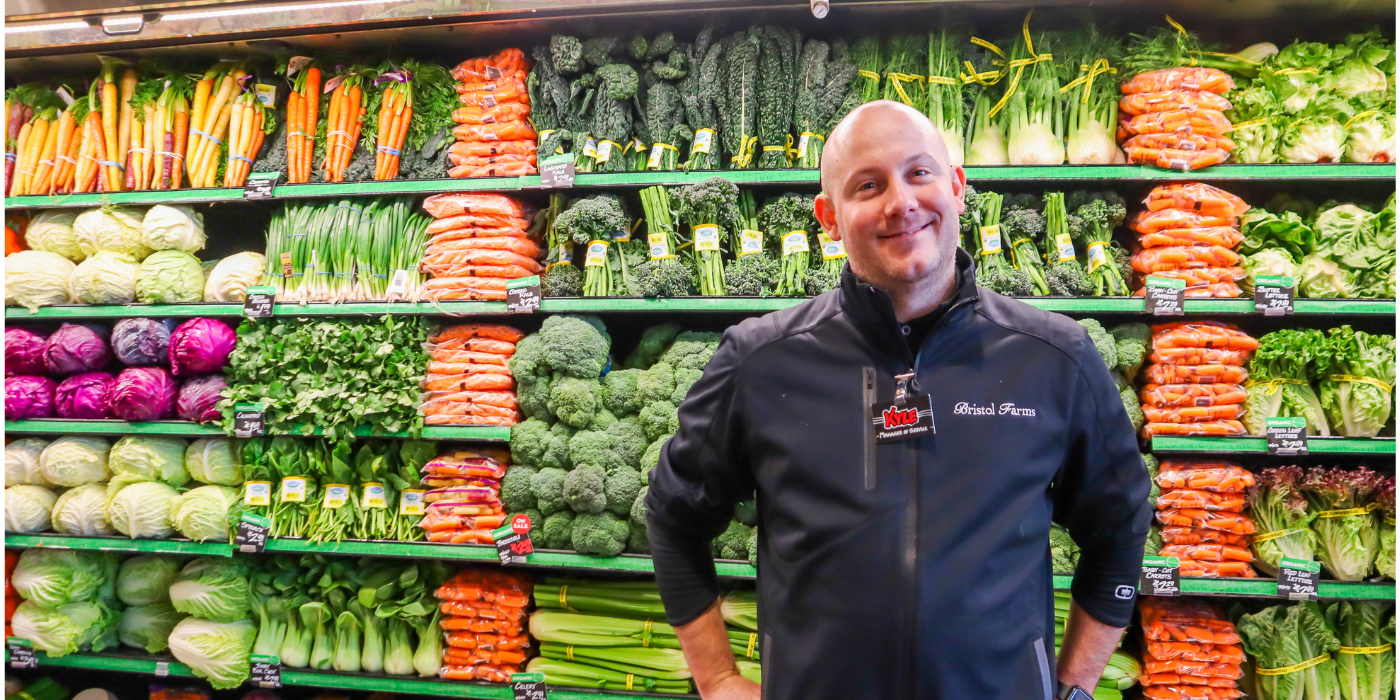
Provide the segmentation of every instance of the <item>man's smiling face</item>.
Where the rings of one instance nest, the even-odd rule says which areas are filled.
[[[839,125],[822,157],[822,193],[817,199],[816,216],[831,237],[843,241],[853,270],[864,281],[886,289],[915,285],[930,279],[941,279],[953,269],[959,234],[958,214],[962,213],[965,181],[961,168],[950,168],[945,146],[933,125],[920,113],[899,103],[879,102],[864,105]]]

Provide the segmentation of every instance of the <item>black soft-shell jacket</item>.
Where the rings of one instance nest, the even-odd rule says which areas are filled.
[[[1149,520],[1148,478],[1115,384],[1081,325],[976,287],[970,258],[959,250],[962,283],[953,306],[929,332],[916,358],[911,355],[888,296],[845,271],[840,288],[800,305],[741,323],[726,331],[714,357],[679,409],[680,426],[651,475],[647,505],[659,580],[672,623],[685,623],[709,607],[717,590],[712,564],[696,568],[677,552],[677,541],[703,546],[726,527],[736,503],[758,490],[758,596],[764,700],[876,699],[985,700],[1049,700],[1056,689],[1052,584],[1048,534],[1052,519],[1066,526],[1082,550],[1072,594],[1091,616],[1109,625],[1126,626],[1130,619]],[[869,406],[893,397],[896,375],[912,372],[932,401],[936,435],[876,445]],[[693,596],[696,578],[704,582],[706,596]]]

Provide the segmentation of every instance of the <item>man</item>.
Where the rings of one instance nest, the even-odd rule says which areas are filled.
[[[973,260],[958,244],[965,174],[949,162],[938,132],[921,113],[892,101],[863,104],[833,130],[824,152],[816,215],[829,235],[844,242],[849,257],[840,288],[806,303],[731,327],[680,409],[680,427],[649,478],[649,534],[660,591],[702,696],[708,700],[759,699],[759,687],[737,675],[720,615],[710,542],[728,523],[735,503],[758,491],[760,652],[765,700],[928,698],[939,700],[1047,700],[1093,689],[1132,612],[1148,520],[1148,482],[1131,426],[1110,374],[1079,324],[976,287]],[[1063,649],[1055,672],[1053,602],[1048,534],[1052,519],[1065,525],[1082,549]]]

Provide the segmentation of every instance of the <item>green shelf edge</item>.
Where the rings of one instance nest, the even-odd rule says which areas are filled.
[[[198,542],[182,540],[129,539],[113,537],[82,537],[58,535],[32,535],[4,533],[4,545],[11,547],[88,550],[137,553],[151,553],[232,556],[234,547],[227,543]]]
[[[1147,181],[1182,180],[1232,181],[1249,180],[1393,180],[1396,176],[1396,164],[1334,163],[1330,164],[1244,164],[1217,166],[1194,172],[1168,171],[1146,166],[1122,165],[1000,166],[972,166],[965,168],[968,179],[973,182],[1051,180],[1056,181]],[[377,181],[280,185],[273,190],[275,199],[439,193],[443,192],[543,190],[539,176]],[[720,176],[739,184],[764,185],[817,185],[817,170],[729,170],[725,171],[660,171],[613,173],[578,173],[575,188],[634,187],[689,184]],[[243,199],[243,188],[200,189],[9,197],[5,198],[5,207],[19,209],[99,206],[105,204],[193,203],[235,201]]]
[[[141,435],[156,435],[193,437],[227,436],[217,425],[205,425],[182,421],[133,422],[101,420],[34,419],[36,420],[4,421],[4,428],[7,433],[34,434]],[[422,439],[509,442],[510,428],[503,426],[428,426],[423,429]],[[386,433],[376,436],[369,427],[356,428],[354,434],[359,437],[406,438],[410,435],[405,432]],[[320,427],[309,435],[293,434],[290,437],[314,437],[324,434]]]
[[[1180,452],[1239,453],[1267,454],[1266,438],[1261,437],[1200,437],[1178,436],[1153,436],[1151,448],[1153,452]],[[1315,437],[1308,440],[1309,454],[1395,455],[1395,438],[1323,438]]]
[[[581,312],[770,312],[803,303],[807,298],[695,297],[654,299],[622,297],[610,298],[553,298],[543,300],[540,313]],[[386,314],[455,316],[508,315],[505,302],[444,302],[439,304],[415,303],[362,302],[342,304],[276,304],[273,313],[280,316],[370,316]],[[242,304],[186,304],[178,305],[56,306],[40,308],[35,314],[20,308],[7,308],[6,320],[89,319],[140,317],[208,317],[237,318],[243,315]],[[1021,300],[1042,310],[1071,313],[1107,313],[1144,314],[1144,301],[1139,298],[1110,297],[1106,298],[1029,298]],[[1295,313],[1301,315],[1324,315],[1395,316],[1396,300],[1298,299],[1295,303]],[[1184,309],[1189,313],[1245,315],[1255,314],[1252,299],[1186,300]]]

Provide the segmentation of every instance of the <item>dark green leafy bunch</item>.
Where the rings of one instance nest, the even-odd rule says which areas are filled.
[[[615,36],[607,36],[588,39],[583,42],[582,55],[590,67],[600,67],[615,62],[616,58],[623,55],[624,45],[621,39]]]
[[[857,90],[860,96],[859,103],[869,102],[881,98],[881,83],[880,74],[884,67],[881,43],[877,36],[867,36],[858,40],[852,47],[852,57],[858,68],[859,77]]]
[[[554,228],[557,235],[574,242],[576,251],[582,250],[585,257],[592,241],[610,242],[617,232],[625,230],[629,223],[617,195],[601,194],[576,201],[555,220]],[[585,260],[583,296],[611,296],[614,292],[611,269],[607,262],[608,253],[604,252],[602,265],[591,265]]]
[[[549,50],[554,68],[562,75],[571,75],[579,73],[584,70],[584,62],[583,43],[576,37],[564,35],[553,35],[550,39]]]
[[[650,69],[658,77],[664,80],[675,81],[684,79],[688,74],[691,68],[691,58],[689,53],[692,49],[691,45],[681,44],[667,55],[665,61],[658,60],[653,62]]]
[[[1115,258],[1116,252],[1112,247],[1114,230],[1126,220],[1126,206],[1122,197],[1114,191],[1072,193],[1066,204],[1072,207],[1076,216],[1083,222],[1076,236],[1086,248],[1089,259],[1089,275],[1092,287],[1089,292],[1096,296],[1125,296],[1132,294]]]
[[[978,198],[980,207],[974,220],[975,224],[972,232],[977,258],[976,280],[978,285],[1007,296],[1031,296],[1034,289],[1029,277],[1024,273],[1015,269],[1005,258],[1001,232],[1003,196],[993,192],[983,192]]]
[[[692,49],[692,69],[681,84],[682,96],[686,109],[687,122],[695,131],[688,159],[683,166],[685,170],[713,170],[719,162],[721,145],[718,133],[720,126],[720,111],[723,101],[723,44],[714,40],[716,29],[714,25],[707,25],[700,32]],[[702,130],[708,130],[708,134],[701,134]]]
[[[810,266],[810,239],[817,226],[814,216],[814,197],[791,193],[786,193],[768,201],[759,214],[759,221],[771,245],[782,251],[779,281],[773,292],[779,296],[797,296],[806,293],[806,279]]]
[[[658,35],[649,42],[642,33],[638,32],[632,36],[627,47],[628,54],[634,61],[649,61],[668,54],[677,47],[673,32],[665,32]]]
[[[691,134],[684,122],[685,116],[685,107],[679,90],[675,85],[664,82],[656,82],[647,91],[646,120],[647,128],[653,139],[653,151],[660,150],[659,157],[652,157],[648,162],[648,170],[677,170],[679,149],[677,145],[688,141]]]
[[[1074,253],[1073,240],[1082,229],[1083,223],[1081,218],[1068,213],[1064,194],[1056,192],[1044,194],[1045,222],[1045,233],[1044,246],[1047,261],[1046,278],[1051,294],[1059,296],[1084,296],[1092,293],[1093,287],[1089,275]]]
[[[598,85],[598,76],[594,73],[585,73],[569,83],[569,98],[565,108],[559,112],[561,124],[570,132],[571,152],[575,157],[575,169],[579,172],[591,172],[595,166],[595,156],[587,152],[586,146],[592,126],[593,104]]]
[[[595,98],[591,135],[596,139],[599,152],[596,170],[606,172],[624,171],[629,169],[623,154],[624,144],[629,138],[631,123],[630,99],[635,96],[639,82],[636,72],[630,65],[623,63],[613,63],[600,67],[596,72],[599,82],[599,91]]]
[[[848,98],[854,92],[858,75],[856,64],[850,60],[849,53],[842,40],[831,45],[819,40],[809,39],[804,46],[799,62],[794,109],[794,130],[798,135],[797,160],[796,167],[818,168],[825,138],[836,121],[853,107],[854,103],[847,107]]]
[[[1013,266],[1017,270],[1026,274],[1033,284],[1033,293],[1037,296],[1043,296],[1050,293],[1046,279],[1046,275],[1038,244],[1045,232],[1046,222],[1040,212],[1019,202],[1014,197],[1007,199],[1009,206],[1005,206],[1002,215],[1002,230],[1004,239],[1010,242]]]
[[[675,220],[668,191],[664,187],[656,186],[643,189],[640,193],[645,214],[650,255],[647,260],[638,265],[635,272],[636,285],[635,294],[646,297],[664,297],[685,296],[693,294],[695,286],[692,266],[680,258],[675,241]]]
[[[970,183],[965,187],[964,196],[964,211],[959,216],[960,245],[965,250],[976,251],[976,241],[977,231],[981,217],[981,203],[982,195]]]
[[[725,40],[732,45],[725,53],[724,89],[725,101],[720,113],[724,150],[730,157],[730,169],[747,169],[755,166],[755,151],[757,143],[759,62],[760,36],[755,28],[747,32],[741,32]]]
[[[759,161],[759,168],[774,169],[792,167],[788,152],[791,147],[792,129],[797,80],[797,60],[801,45],[800,34],[780,27],[769,25],[759,30],[760,42],[759,70],[757,87],[758,109],[758,136],[762,149]]]
[[[890,37],[886,42],[884,53],[885,62],[882,73],[882,98],[901,102],[922,112],[926,109],[927,95],[926,74],[928,45],[926,35],[901,35]]]
[[[537,152],[543,156],[553,155],[559,151],[564,134],[561,130],[561,115],[569,106],[569,85],[555,68],[552,51],[549,46],[539,45],[531,50],[536,64],[526,80],[531,102],[531,119],[538,133]]]
[[[733,241],[742,222],[738,203],[739,191],[737,186],[729,180],[716,177],[702,182],[673,190],[671,198],[675,212],[691,229],[691,242],[701,294],[707,296],[724,296],[726,291],[722,259],[722,241]],[[718,226],[713,238],[700,239],[697,235],[697,227]]]

